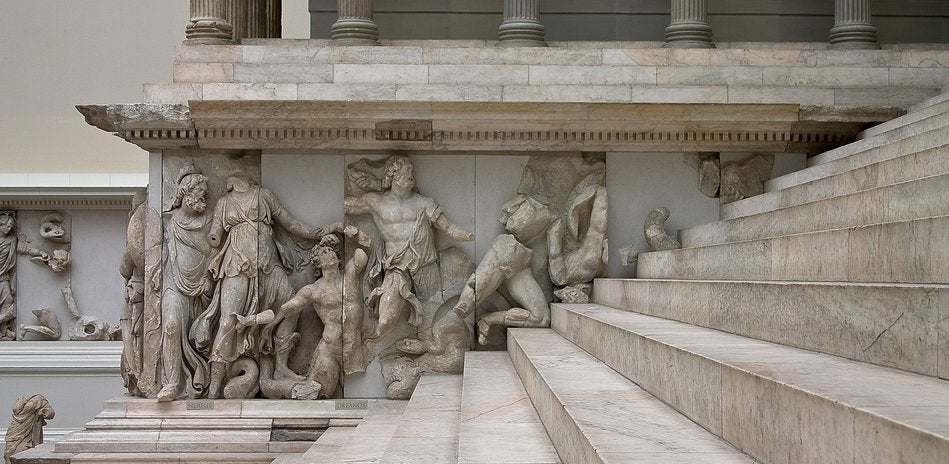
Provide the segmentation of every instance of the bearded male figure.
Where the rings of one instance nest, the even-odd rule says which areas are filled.
[[[421,321],[422,305],[419,296],[426,300],[442,288],[441,276],[438,264],[438,250],[435,243],[436,229],[443,231],[451,238],[458,241],[470,241],[474,239],[474,235],[448,220],[441,207],[434,199],[421,195],[415,191],[415,181],[412,162],[404,156],[393,156],[387,160],[381,192],[370,191],[358,197],[352,196],[345,198],[345,210],[348,215],[370,214],[384,242],[379,272],[383,274],[383,283],[370,294],[370,298],[379,297],[378,308],[379,319],[374,332],[369,339],[376,340],[390,331],[407,303],[411,305],[410,322],[415,326]]]
[[[206,238],[212,220],[206,211],[207,177],[196,170],[193,164],[187,164],[178,175],[175,196],[166,213],[170,213],[165,220],[165,235],[166,247],[162,299],[162,387],[157,396],[159,401],[170,401],[183,396],[195,398],[205,395],[208,384],[208,365],[189,340],[189,331],[192,321],[208,306],[213,285],[208,269],[208,263],[212,248]]]

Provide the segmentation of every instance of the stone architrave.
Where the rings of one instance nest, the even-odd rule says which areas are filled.
[[[706,22],[707,10],[707,0],[671,0],[671,20],[665,31],[665,47],[678,48],[714,48],[715,46],[712,40],[712,27]]]
[[[13,211],[0,212],[0,341],[9,341],[16,339],[16,261],[18,253],[48,262],[50,258],[49,254],[42,250],[31,246],[25,238],[18,235],[16,227],[16,217]]]
[[[181,397],[202,397],[207,390],[209,379],[208,361],[202,357],[189,338],[189,331],[194,315],[201,313],[210,303],[213,286],[208,268],[209,259],[213,250],[207,236],[210,229],[211,217],[207,209],[208,178],[196,169],[193,163],[189,163],[178,173],[174,198],[165,214],[165,250],[163,264],[163,285],[161,303],[162,322],[161,379],[162,387],[157,396],[159,401],[168,401]]]
[[[871,0],[835,0],[835,22],[829,33],[830,48],[841,49],[879,49],[880,45],[877,41],[877,28],[872,24],[871,9]]]
[[[660,207],[651,211],[647,216],[644,222],[644,234],[647,242],[653,251],[666,251],[681,248],[681,244],[664,230],[665,221],[670,217],[670,212],[668,208]]]
[[[190,20],[186,27],[186,44],[200,44],[204,45],[219,44],[234,44],[234,27],[228,19],[229,15],[229,0],[190,0]]]
[[[278,309],[294,295],[286,272],[293,267],[287,256],[288,251],[275,240],[274,228],[277,224],[294,237],[318,240],[325,234],[324,230],[307,226],[289,213],[271,191],[251,183],[242,176],[230,176],[226,182],[227,193],[217,201],[207,237],[213,247],[221,249],[210,259],[209,268],[216,284],[210,304],[192,325],[190,336],[198,349],[209,354],[211,367],[208,398],[221,398],[224,389],[228,365],[245,356],[274,362],[274,378],[303,379],[300,375],[292,371],[288,365],[289,356],[299,336],[295,331],[299,314],[281,316]],[[259,329],[258,325],[242,326],[236,316],[249,317],[269,310],[277,314],[277,318]]]
[[[720,196],[721,204],[725,204],[760,194],[764,192],[764,182],[770,178],[774,162],[774,154],[757,154],[740,161],[728,163],[721,167],[721,179]]]
[[[21,397],[17,399],[13,408],[10,424],[6,431],[4,457],[5,463],[9,464],[13,455],[44,443],[43,430],[47,420],[55,418],[55,412],[46,398],[38,393],[27,397]]]
[[[503,7],[503,20],[498,29],[499,45],[505,47],[542,47],[547,45],[545,41],[545,29],[538,19],[539,10],[538,6],[539,0],[504,0]]]
[[[373,0],[338,0],[338,19],[331,27],[331,38],[334,43],[344,45],[378,45],[379,33],[378,27],[373,20]]]

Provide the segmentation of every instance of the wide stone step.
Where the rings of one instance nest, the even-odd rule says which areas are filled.
[[[925,106],[914,107],[910,112],[905,115],[866,129],[857,135],[858,140],[866,139],[884,134],[897,129],[949,111],[949,94],[942,94],[926,101],[932,103]]]
[[[925,375],[949,378],[949,285],[850,284],[846,283],[657,280],[643,279],[597,279],[594,285],[593,302],[610,307],[655,316],[777,343],[836,355],[856,360],[897,368]]]
[[[949,174],[942,174],[858,192],[734,219],[729,219],[680,230],[679,237],[683,247],[693,247],[819,231],[861,226],[869,224],[903,221],[938,216],[949,215]]]
[[[347,440],[333,457],[332,462],[346,462],[375,463],[381,460],[392,438],[403,419],[403,413],[407,405],[406,401],[379,402],[371,408],[365,417],[349,435]]]
[[[507,352],[470,351],[466,352],[458,456],[458,463],[467,464],[557,464],[561,462],[532,404]]]
[[[659,252],[642,253],[638,258],[637,277],[659,279],[709,280],[818,281],[827,282],[949,283],[949,234],[944,233],[949,225],[949,215],[929,218],[791,235]]]
[[[589,354],[549,329],[508,329],[508,350],[519,375],[563,462],[570,463],[687,463],[692,462],[749,463],[753,460],[665,404]]]
[[[297,455],[280,456],[274,460],[271,464],[307,464],[323,462],[334,462],[338,455],[340,448],[345,445],[355,429],[355,427],[330,427],[315,441],[305,453]]]
[[[943,87],[943,92],[937,95],[924,100],[907,108],[908,113],[913,113],[924,110],[930,107],[949,100],[949,85]]]
[[[765,193],[734,202],[721,206],[721,219],[732,219],[822,200],[866,190],[909,181],[935,175],[949,173],[949,144],[944,142],[940,146],[917,152],[911,152],[898,157],[830,176],[821,178],[786,188]]]
[[[813,166],[830,162],[854,155],[869,149],[894,143],[933,130],[944,129],[949,123],[949,111],[942,111],[932,116],[923,118],[910,124],[898,127],[866,139],[858,140],[852,143],[820,154],[809,158],[807,162],[808,166]]]
[[[766,192],[779,190],[847,172],[877,163],[947,145],[947,136],[944,124],[941,128],[937,128],[885,143],[876,143],[883,139],[876,138],[855,142],[834,150],[847,150],[845,156],[819,164],[812,165],[807,168],[768,180],[764,187]]]
[[[462,390],[462,375],[430,375],[426,374],[421,377],[411,398],[405,408],[402,419],[380,461],[382,463],[429,463],[436,464],[457,462],[457,458]]]
[[[949,382],[833,356],[746,338],[700,327],[596,305],[552,305],[552,328],[671,406],[762,463],[814,462],[879,463],[942,463],[949,454]],[[580,371],[570,376],[577,382],[589,380]]]

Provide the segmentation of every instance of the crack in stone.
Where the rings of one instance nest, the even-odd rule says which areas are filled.
[[[871,344],[864,349],[863,352],[866,352],[876,344],[883,335],[885,333],[896,324],[897,324],[904,315],[906,311],[904,311],[886,328],[878,334]]]

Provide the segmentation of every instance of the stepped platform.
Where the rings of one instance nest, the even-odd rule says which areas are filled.
[[[637,266],[637,277],[657,279],[700,279],[845,282],[882,282],[937,284],[949,282],[949,235],[943,233],[949,226],[949,215],[927,218],[874,224],[822,231],[641,254]]]
[[[596,279],[592,301],[602,305],[796,347],[832,354],[855,360],[882,365],[930,376],[949,378],[949,285],[933,285],[694,280],[615,279]]]
[[[762,341],[598,305],[557,305],[552,306],[552,327],[566,338],[667,404],[761,462],[942,462],[949,453],[949,383],[933,378]]]
[[[508,349],[521,379],[563,462],[576,463],[642,463],[669,462],[752,463],[752,459],[660,401],[594,357],[549,329],[509,329],[508,334]]]

